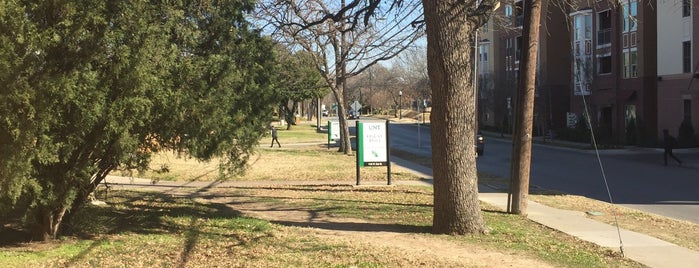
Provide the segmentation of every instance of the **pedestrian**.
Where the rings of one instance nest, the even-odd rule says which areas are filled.
[[[278,140],[277,130],[274,126],[270,126],[272,138],[272,140],[270,148],[273,147],[275,140],[279,147],[281,147],[281,146]]]
[[[668,165],[667,160],[668,156],[669,156],[675,160],[680,166],[683,162],[677,158],[673,153],[672,151],[675,146],[676,146],[677,142],[675,138],[670,135],[667,129],[663,130],[664,153],[664,165]]]

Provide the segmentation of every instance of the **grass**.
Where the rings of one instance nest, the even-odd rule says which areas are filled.
[[[346,186],[284,186],[282,187],[249,189],[241,190],[241,195],[250,196],[250,202],[270,202],[279,205],[286,204],[293,207],[302,207],[311,210],[313,214],[325,214],[335,217],[345,217],[369,220],[374,223],[387,224],[383,228],[426,233],[430,231],[432,216],[432,187],[408,186],[365,188],[358,188]],[[485,246],[495,251],[508,251],[512,254],[519,254],[545,260],[557,266],[568,267],[640,267],[643,266],[623,258],[617,253],[590,243],[582,241],[515,215],[508,214],[494,207],[482,204],[486,223],[491,230],[489,234],[457,237],[442,236],[442,239],[458,241],[473,246]],[[259,200],[256,196],[263,197]]]
[[[491,230],[489,234],[457,237],[429,234],[432,217],[433,192],[430,186],[374,186],[354,187],[349,185],[354,181],[354,158],[317,146],[303,146],[290,149],[269,149],[263,146],[253,160],[247,174],[238,180],[283,180],[348,181],[348,185],[244,186],[228,188],[215,188],[196,197],[146,192],[112,190],[107,200],[108,206],[88,206],[79,212],[71,222],[64,225],[67,236],[55,242],[3,245],[0,249],[0,267],[150,267],[154,266],[205,267],[415,267],[463,267],[464,263],[422,252],[413,253],[362,243],[381,233],[412,234],[416,237],[437,241],[435,245],[454,244],[468,252],[479,249],[489,252],[500,252],[509,258],[542,260],[556,267],[639,267],[637,263],[621,258],[618,254],[532,222],[524,218],[508,214],[483,204],[484,219]],[[274,212],[294,213],[300,211],[321,219],[320,228],[326,227],[330,230],[356,230],[379,231],[371,235],[338,239],[321,236],[314,230],[283,222],[272,222],[245,215],[234,209],[234,206],[254,206],[254,211],[263,212],[268,208]],[[192,163],[186,165],[175,161],[171,163],[166,174],[175,180],[205,180],[206,164]],[[382,168],[363,168],[363,177],[382,180],[386,170]],[[394,168],[396,181],[418,179],[405,170]],[[472,265],[491,266],[485,258],[482,263]],[[490,178],[490,182],[497,183],[499,178]]]
[[[328,133],[317,132],[315,120],[313,124],[309,122],[305,121],[298,125],[292,126],[291,130],[288,130],[284,127],[277,126],[278,132],[278,137],[280,142],[284,147],[284,144],[299,143],[308,143],[327,142]],[[272,137],[268,134],[259,142],[263,145],[269,145]],[[321,124],[327,124],[327,121],[321,121]]]
[[[122,190],[113,192],[106,207],[90,206],[80,212],[68,229],[73,235],[63,240],[45,244],[34,244],[0,249],[0,267],[109,267],[113,266],[140,267],[164,266],[197,267],[232,267],[236,266],[257,267],[408,267],[414,266],[445,267],[457,265],[435,257],[407,257],[400,252],[386,248],[374,248],[364,244],[321,238],[304,228],[274,224],[267,221],[246,217],[222,203],[203,203],[190,198],[150,192],[133,192]],[[428,234],[431,219],[431,188],[415,186],[377,187],[326,186],[278,187],[218,189],[214,196],[228,195],[249,197],[249,201],[283,204],[288,208],[301,207],[333,217],[350,217],[366,220],[364,227],[379,226],[381,231],[407,232],[461,245],[467,248],[484,248],[504,252],[509,256],[525,256],[544,260],[557,267],[635,267],[640,266],[597,246],[585,243],[522,218],[486,208],[483,214],[492,230],[488,235],[456,237]]]
[[[237,212],[220,205],[203,205],[185,197],[176,197],[155,193],[141,193],[115,190],[116,195],[110,198],[111,207],[91,207],[83,211],[71,229],[78,237],[49,244],[42,244],[37,248],[25,247],[5,248],[0,251],[0,266],[7,267],[67,266],[72,267],[150,267],[154,266],[169,267],[208,267],[212,266],[227,267],[243,266],[256,267],[285,266],[322,267],[364,263],[366,267],[381,264],[371,255],[378,254],[363,248],[351,248],[340,243],[329,243],[307,234],[298,228],[283,227],[264,221],[240,216]]]
[[[597,216],[587,215],[591,218],[609,224],[616,225],[617,220],[620,227],[632,231],[645,234],[694,250],[699,250],[699,224],[670,218],[608,203],[576,195],[570,195],[557,191],[545,189],[532,189],[528,199],[552,207],[568,210],[584,212],[596,211],[604,214]],[[478,182],[492,188],[506,190],[509,183],[508,179],[480,173]],[[432,166],[431,159],[414,155],[409,153],[393,150],[392,153],[400,157],[428,167]]]
[[[346,181],[351,182],[356,180],[356,156],[339,153],[336,147],[328,147],[324,144],[327,134],[319,134],[315,132],[315,125],[306,122],[293,127],[291,131],[279,131],[279,138],[282,143],[283,148],[268,148],[267,143],[267,137],[260,140],[261,146],[256,148],[255,154],[251,156],[248,169],[243,175],[226,179],[231,180],[266,180],[289,181],[309,180],[314,181]],[[203,162],[183,156],[171,151],[157,153],[153,156],[149,170],[140,173],[134,170],[119,170],[111,173],[114,175],[142,177],[156,181],[161,180],[210,181],[220,179],[217,159],[207,162]],[[371,181],[387,180],[386,167],[366,167],[359,170],[362,180]],[[404,168],[392,167],[392,180],[415,180],[420,179]],[[292,141],[284,141],[285,134]],[[291,146],[299,143],[303,144]]]

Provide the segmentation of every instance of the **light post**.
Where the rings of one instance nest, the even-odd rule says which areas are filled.
[[[399,91],[399,112],[398,110],[399,115],[399,119],[402,119],[402,91]]]

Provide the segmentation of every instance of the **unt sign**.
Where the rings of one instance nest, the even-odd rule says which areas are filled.
[[[360,168],[367,166],[387,166],[388,182],[389,186],[391,183],[390,164],[389,157],[390,153],[388,144],[388,121],[382,122],[365,122],[357,121],[356,130],[357,128],[357,163],[356,167],[357,175],[357,185],[360,185]]]
[[[337,121],[328,121],[328,148],[330,147],[330,143],[336,140],[340,140],[340,129],[339,122]]]

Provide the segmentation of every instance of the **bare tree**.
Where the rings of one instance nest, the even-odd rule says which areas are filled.
[[[474,149],[476,117],[473,81],[473,58],[471,57],[475,30],[487,22],[496,4],[496,0],[424,0],[423,4],[427,38],[427,64],[433,103],[431,116],[434,177],[434,210],[433,231],[437,233],[460,234],[486,232],[478,197],[478,183]],[[359,68],[355,71],[347,71],[347,62],[363,63],[376,61],[361,58],[360,54],[350,57],[352,50],[347,36],[360,37],[356,32],[371,27],[370,19],[384,17],[379,14],[381,1],[375,0],[366,1],[354,0],[346,5],[343,0],[333,13],[326,6],[304,1],[303,5],[287,2],[280,3],[288,8],[277,14],[272,14],[274,22],[282,29],[286,29],[283,35],[296,41],[303,48],[325,56],[325,61],[319,61],[318,69],[324,74],[339,104],[343,107],[344,84],[348,74],[361,72],[364,68]],[[394,1],[389,10],[409,6],[405,1]],[[302,18],[297,22],[289,21],[289,17]],[[347,136],[346,123],[343,127],[343,135]],[[365,48],[358,51],[364,53],[370,49]],[[345,113],[340,108],[341,116]],[[274,6],[267,5],[268,10]],[[362,46],[354,46],[355,50]]]
[[[406,83],[408,92],[413,93],[417,98],[424,99],[430,99],[431,95],[429,84],[429,79],[427,71],[427,55],[424,47],[413,46],[402,53],[393,61],[393,64],[396,74],[402,78]]]
[[[343,0],[338,3],[334,1],[314,0],[269,0],[258,3],[258,19],[267,22],[273,31],[272,35],[276,40],[312,53],[316,67],[332,91],[338,106],[338,114],[341,130],[341,141],[339,150],[347,154],[351,153],[349,130],[345,114],[348,107],[346,89],[347,79],[360,73],[379,62],[391,59],[424,34],[422,29],[414,26],[413,22],[422,18],[419,1],[406,1],[387,7],[379,6],[379,1],[363,1],[355,0],[348,3]]]
[[[352,98],[360,101],[365,107],[373,109],[388,110],[397,105],[397,96],[395,101],[393,97],[398,95],[399,90],[404,87],[402,79],[396,74],[394,69],[389,69],[379,64],[369,67],[366,71],[349,79],[347,88],[348,94]]]

